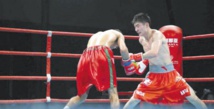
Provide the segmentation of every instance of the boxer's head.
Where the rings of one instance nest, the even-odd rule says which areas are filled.
[[[151,23],[151,19],[150,18],[147,14],[141,13],[137,14],[136,14],[133,19],[132,22],[132,23],[134,26],[135,30],[139,35],[140,36],[146,35],[145,34],[150,27]]]

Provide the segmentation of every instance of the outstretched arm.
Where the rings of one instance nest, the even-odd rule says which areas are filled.
[[[124,60],[128,60],[129,58],[129,52],[127,47],[125,43],[125,39],[123,35],[121,34],[122,33],[118,34],[118,44],[123,61]]]
[[[122,58],[122,65],[124,68],[126,75],[128,75],[128,76],[133,74],[135,73],[137,68],[137,64],[130,59],[129,56],[129,52],[127,47],[125,43],[125,39],[123,35],[121,34],[122,33],[118,34],[118,45],[120,49],[120,51]]]

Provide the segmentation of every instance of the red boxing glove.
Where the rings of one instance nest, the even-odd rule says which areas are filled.
[[[135,61],[133,60],[132,60],[128,59],[130,60],[122,60],[122,65],[124,68],[126,75],[129,76],[135,73],[137,68],[137,65]]]
[[[147,60],[143,60],[139,62],[137,62],[138,67],[137,65],[136,74],[138,75],[142,75],[145,71],[149,63],[149,61]]]
[[[143,53],[141,51],[140,53],[132,54],[134,53],[129,53],[130,60],[131,59],[132,59],[136,61],[137,62],[139,62],[143,60]]]

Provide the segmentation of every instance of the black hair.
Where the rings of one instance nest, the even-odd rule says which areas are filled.
[[[148,22],[150,26],[151,24],[151,20],[148,14],[144,13],[139,13],[135,15],[131,23],[133,24],[137,22],[142,22],[143,23]]]

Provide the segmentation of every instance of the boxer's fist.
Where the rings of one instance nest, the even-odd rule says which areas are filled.
[[[145,71],[149,63],[148,60],[143,60],[139,62],[137,62],[137,68],[135,73],[138,75],[142,75]]]
[[[122,60],[122,65],[124,68],[126,75],[129,76],[135,73],[137,68],[137,63],[133,60],[130,59],[126,60]]]
[[[129,53],[130,60],[131,59],[132,59],[136,61],[137,62],[139,62],[143,60],[143,53],[141,51],[140,53],[132,54],[134,53]]]

